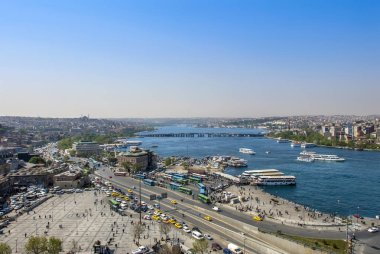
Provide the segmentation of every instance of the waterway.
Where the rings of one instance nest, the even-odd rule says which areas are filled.
[[[227,168],[226,172],[233,175],[237,175],[248,169],[268,169],[275,168],[287,174],[297,176],[297,186],[264,187],[268,192],[323,212],[334,213],[345,215],[358,213],[362,216],[373,217],[380,214],[380,152],[357,151],[318,147],[307,150],[325,154],[335,154],[346,159],[344,163],[332,162],[315,162],[311,163],[299,162],[296,159],[302,148],[291,148],[289,143],[278,143],[274,140],[265,138],[228,137],[204,138],[182,138],[178,137],[160,138],[145,138],[135,138],[143,142],[141,146],[154,151],[161,157],[172,156],[186,156],[202,158],[206,156],[223,155],[237,156],[248,160],[248,168]],[[244,133],[257,133],[264,130],[244,129],[198,128],[182,126],[161,127],[154,132],[162,133],[213,132]],[[257,155],[249,155],[238,153],[241,147],[252,148]],[[267,155],[266,151],[272,152]]]

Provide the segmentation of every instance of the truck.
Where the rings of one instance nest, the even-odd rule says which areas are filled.
[[[243,254],[243,251],[236,245],[232,243],[229,243],[227,247],[233,254]]]

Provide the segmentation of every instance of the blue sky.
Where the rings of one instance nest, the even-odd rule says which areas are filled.
[[[151,0],[127,1],[38,1],[0,1],[0,84],[1,90],[0,115],[9,115],[69,117],[85,114],[95,117],[246,117],[309,114],[369,114],[380,113],[380,1],[369,1],[330,0],[300,1],[271,0],[249,1],[182,1],[178,0],[166,1]]]

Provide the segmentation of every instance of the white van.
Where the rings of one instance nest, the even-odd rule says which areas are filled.
[[[192,232],[192,236],[196,239],[201,240],[199,239],[204,239],[204,237],[200,232],[196,231],[193,230]]]
[[[232,253],[237,254],[243,254],[243,251],[236,245],[232,243],[229,243],[227,247]]]

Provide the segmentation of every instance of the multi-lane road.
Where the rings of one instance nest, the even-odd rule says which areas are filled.
[[[345,232],[340,232],[331,230],[325,231],[314,229],[309,229],[298,227],[294,227],[264,220],[260,222],[254,221],[251,216],[245,213],[229,209],[223,209],[220,214],[212,210],[212,206],[205,204],[193,199],[192,196],[159,187],[142,185],[141,192],[143,200],[148,201],[151,194],[159,194],[164,192],[168,193],[168,200],[160,200],[164,210],[178,218],[183,218],[183,220],[197,226],[202,229],[213,234],[218,235],[228,241],[234,242],[242,247],[245,246],[246,251],[253,253],[260,253],[263,248],[268,248],[274,253],[285,253],[285,252],[257,238],[251,233],[254,226],[265,231],[274,232],[280,231],[286,234],[306,237],[336,239],[345,239]],[[357,239],[359,239],[357,250],[362,253],[379,253],[380,247],[380,238],[378,234],[372,234],[365,231],[356,233]],[[115,185],[124,190],[139,185],[139,180],[128,177],[116,176],[105,166],[96,171],[96,174],[111,182]],[[203,217],[207,215],[213,216],[213,222],[207,222]],[[173,199],[177,201],[178,205],[174,205],[169,202]]]

